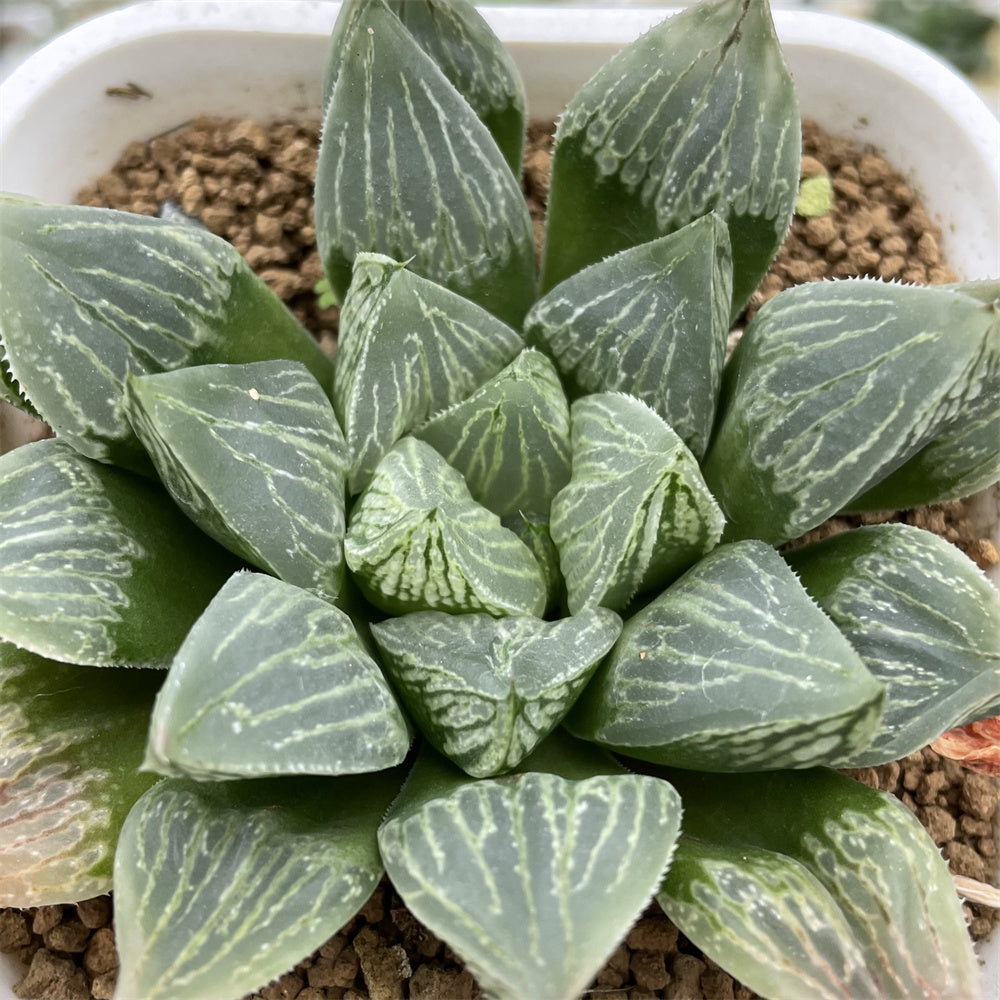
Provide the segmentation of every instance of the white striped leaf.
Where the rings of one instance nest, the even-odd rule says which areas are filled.
[[[749,988],[769,997],[814,997],[818,1000],[954,1000],[979,996],[979,969],[948,868],[920,822],[897,800],[829,770],[727,776],[664,771],[682,794],[685,833],[657,901],[688,938]]]
[[[374,0],[357,13],[341,39],[335,81],[326,110],[316,178],[316,226],[318,247],[334,294],[344,297],[355,255],[371,250],[410,263],[414,270],[474,301],[512,325],[519,325],[534,295],[535,269],[533,231],[519,184],[483,122],[382,0]]]
[[[578,399],[572,406],[572,477],[552,503],[551,530],[567,587],[570,613],[598,605],[621,611],[637,593],[660,587],[680,575],[718,542],[724,525],[721,512],[704,483],[695,458],[669,426],[643,402],[623,394],[603,393]]]
[[[679,229],[695,219],[713,212],[727,220],[733,251],[733,314],[737,313],[765,273],[788,228],[798,192],[800,140],[798,105],[793,84],[782,57],[766,0],[725,0],[710,4],[698,4],[657,25],[607,62],[572,98],[558,127],[553,164],[543,282],[546,291],[587,265],[623,249]]]
[[[234,248],[223,240],[198,227],[175,225],[153,218],[89,207],[52,205],[0,196],[0,258],[5,262],[0,291],[0,347],[10,378],[59,436],[90,457],[148,472],[150,463],[126,420],[122,404],[123,381],[128,373],[142,374],[170,370],[195,363],[240,363],[283,357],[303,362],[327,390],[332,378],[332,364],[271,290],[256,277]]]
[[[381,770],[402,762],[410,743],[409,727],[376,663],[365,650],[348,615],[312,594],[263,574],[238,573],[227,582],[192,629],[173,662],[154,709],[145,766],[160,773],[211,780],[268,775],[308,774],[339,775]]]
[[[0,638],[55,660],[100,666],[166,666],[191,626],[238,563],[198,531],[156,483],[84,457],[63,441],[50,439],[19,447],[0,458]]]
[[[155,1000],[235,1000],[273,980],[317,948],[357,912],[374,890],[382,873],[375,831],[402,778],[396,770],[361,777],[260,779],[216,785],[177,779],[163,780],[141,798],[125,822],[115,861],[114,882],[117,941],[121,960],[115,996]]]
[[[525,340],[550,354],[574,396],[617,390],[641,399],[665,419],[698,458],[707,448],[719,390],[728,331],[732,284],[731,256],[727,229],[716,215],[708,215],[663,238],[620,252],[566,279],[531,307],[524,325]]]
[[[245,365],[206,365],[148,376],[130,376],[126,383],[126,413],[169,493],[182,510],[207,534],[251,564],[333,601],[344,579],[343,540],[345,528],[346,444],[329,400],[308,370],[296,362],[268,361]]]
[[[438,411],[455,404],[501,370],[522,349],[521,339],[513,330],[471,302],[413,273],[405,266],[380,255],[361,254],[355,266],[353,280],[341,316],[333,395],[334,408],[346,435],[351,461],[349,484],[351,493],[360,492],[368,483],[377,463],[399,438]]]
[[[78,901],[110,890],[114,850],[121,824],[135,800],[157,779],[139,772],[149,715],[160,677],[152,672],[121,669],[96,670],[51,661],[0,642],[0,830],[0,906],[20,908]]]
[[[544,574],[528,547],[491,512],[474,501],[462,477],[430,446],[409,436],[400,440],[379,464],[372,481],[352,511],[345,542],[346,561],[367,600],[392,615],[432,609],[456,613],[483,611],[496,616],[511,614],[543,615],[548,598]]]
[[[561,720],[619,634],[622,624],[615,614],[599,607],[552,623],[524,615],[496,619],[484,614],[450,615],[439,612],[421,612],[371,625],[385,668],[413,718],[434,746],[474,777],[485,777],[514,769]]]
[[[517,512],[501,519],[501,524],[513,532],[529,549],[541,568],[546,588],[546,613],[556,606],[565,606],[565,585],[559,563],[559,555],[551,536],[548,515],[540,516]]]
[[[868,766],[896,760],[920,749],[949,729],[1000,713],[1000,594],[980,570],[960,550],[936,535],[903,524],[886,524],[846,532],[787,554],[786,558],[812,596],[850,642],[872,674],[886,685],[885,711],[872,744],[837,764],[841,766]]]
[[[707,771],[744,771],[803,767],[839,760],[866,747],[873,736],[881,710],[883,689],[841,633],[813,602],[777,553],[762,542],[741,542],[717,548],[626,623],[621,636],[565,722],[572,733],[644,760]]]

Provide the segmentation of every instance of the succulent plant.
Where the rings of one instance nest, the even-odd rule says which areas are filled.
[[[11,195],[0,200],[0,396],[49,422],[56,435],[0,457],[0,904],[24,906],[78,899],[115,887],[122,998],[237,997],[282,973],[357,913],[385,870],[413,913],[462,956],[491,997],[576,997],[654,895],[690,940],[765,996],[971,998],[978,972],[951,879],[934,845],[905,807],[833,770],[904,756],[953,726],[1000,712],[1000,601],[981,571],[941,539],[902,525],[863,528],[787,553],[779,547],[841,510],[928,502],[965,495],[1000,478],[1000,282],[922,288],[862,279],[798,286],[761,308],[724,364],[727,333],[784,238],[798,191],[799,111],[764,0],[720,0],[685,10],[626,47],[575,95],[559,124],[541,278],[517,176],[525,102],[511,60],[470,4],[440,0],[348,0],[334,29],[316,191],[316,228],[332,292],[342,304],[338,353],[331,362],[227,244],[199,229],[97,209],[48,205]]]

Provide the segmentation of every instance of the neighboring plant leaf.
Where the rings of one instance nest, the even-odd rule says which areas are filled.
[[[543,284],[546,291],[587,265],[618,251],[682,228],[695,219],[713,212],[727,220],[733,251],[733,315],[737,314],[767,270],[788,229],[798,191],[801,136],[797,101],[765,0],[724,0],[715,4],[698,4],[652,28],[606,63],[571,100],[557,130],[550,192]]]
[[[175,779],[160,782],[137,803],[122,829],[114,873],[117,942],[121,961],[115,995],[153,1000],[236,1000],[279,976],[328,939],[359,910],[375,888],[383,871],[376,845],[376,829],[402,779],[396,770],[361,777],[263,779],[215,785]]]
[[[524,337],[550,355],[575,396],[618,389],[642,400],[663,417],[699,459],[707,448],[719,390],[727,337],[732,287],[731,257],[727,229],[716,215],[709,215],[666,237],[620,252],[566,279],[533,306],[525,320]]]
[[[365,650],[348,616],[311,593],[261,574],[238,573],[227,582],[192,629],[175,658],[155,705],[145,766],[164,774],[216,779],[286,774],[340,775],[382,770],[402,762],[410,744],[408,725],[378,667]]]
[[[864,1000],[919,997],[932,1000],[978,997],[979,970],[947,865],[917,819],[897,800],[829,770],[816,770],[728,776],[658,770],[678,787],[684,804],[684,837],[657,900],[686,937],[747,986],[765,996],[815,997],[819,1000]]]
[[[486,614],[450,615],[439,612],[418,613],[371,625],[385,667],[416,723],[434,746],[474,777],[485,777],[514,769],[561,720],[621,631],[620,618],[605,609],[594,609],[552,623],[521,615],[495,619]]]
[[[908,525],[886,524],[845,532],[786,554],[786,558],[806,588],[859,654],[871,673],[886,685],[885,711],[871,745],[837,764],[856,767],[885,763],[915,752],[950,728],[1000,712],[1000,593],[960,550],[936,535]]]
[[[533,230],[521,189],[490,133],[464,99],[381,0],[374,0],[359,11],[340,42],[341,60],[326,111],[316,179],[316,227],[319,250],[333,290],[342,299],[347,290],[354,258],[359,252],[374,251],[410,263],[414,271],[465,296],[512,325],[518,326],[534,297],[535,271]]]
[[[160,677],[147,671],[97,670],[50,661],[5,643],[0,643],[0,830],[0,906],[21,908],[79,901],[110,890],[114,849],[122,822],[135,800],[157,779],[138,773],[150,712]]]
[[[154,218],[89,207],[51,205],[6,196],[0,197],[0,257],[5,263],[0,302],[3,323],[0,338],[7,375],[61,438],[89,457],[149,472],[148,458],[132,432],[121,406],[125,375],[159,372],[202,363],[242,363],[282,357],[303,362],[327,391],[332,381],[332,365],[311,337],[229,243],[197,227],[169,224]]]
[[[553,501],[551,527],[567,586],[570,613],[598,604],[619,611],[638,593],[662,586],[679,575],[717,544],[723,528],[723,515],[703,482],[695,458],[664,420],[636,398],[620,394],[605,393],[582,398],[572,405],[572,478]]]
[[[333,398],[335,410],[346,435],[351,461],[349,484],[352,494],[368,485],[377,463],[398,439],[438,411],[455,404],[501,370],[522,349],[522,340],[513,330],[472,303],[411,272],[406,267],[379,255],[361,254],[355,266],[354,279],[342,310]]]
[[[345,530],[346,444],[328,398],[307,369],[295,362],[271,361],[244,365],[211,365],[146,376],[129,376],[126,385],[126,413],[174,501],[208,535],[255,566],[333,601],[344,581],[343,540]]]
[[[528,548],[489,511],[475,502],[462,478],[432,447],[411,437],[402,439],[380,463],[370,486],[359,499],[352,512],[345,541],[345,559],[366,599],[391,615],[431,609],[459,613],[483,611],[493,615],[522,614],[542,616],[546,605],[546,583],[541,569]]]
[[[186,632],[239,563],[198,531],[158,486],[140,477],[84,457],[62,441],[49,439],[20,447],[0,457],[0,508],[4,529],[0,541],[0,638],[55,660],[100,666],[165,666],[181,644]]]
[[[849,643],[814,604],[777,553],[763,543],[749,541],[719,547],[626,623],[622,635],[566,721],[572,733],[644,760],[704,771],[744,771],[802,767],[841,759],[866,747],[876,728],[883,697],[883,685],[873,678]]]
[[[1000,338],[993,309],[973,297],[948,289],[911,286],[864,279],[806,284],[788,290],[768,302],[753,318],[726,369],[716,429],[703,469],[705,479],[727,516],[726,539],[756,537],[776,544],[797,537],[849,504],[934,440],[961,428],[969,407],[978,412],[984,393],[990,393],[1000,367]]]

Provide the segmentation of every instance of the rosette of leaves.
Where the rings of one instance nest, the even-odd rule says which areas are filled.
[[[764,0],[718,0],[676,15],[621,52],[574,96],[558,129],[542,279],[516,174],[525,102],[511,59],[469,3],[348,0],[333,32],[316,194],[317,233],[331,288],[342,304],[339,352],[331,363],[225,244],[199,230],[95,210],[0,199],[0,394],[50,422],[57,437],[0,457],[0,901],[20,907],[87,897],[114,884],[123,998],[239,997],[283,972],[356,914],[385,870],[417,918],[460,953],[491,997],[571,999],[582,991],[652,896],[706,953],[766,997],[973,996],[977,969],[946,867],[913,816],[829,769],[889,759],[999,706],[1000,601],[975,566],[945,543],[909,527],[860,530],[784,555],[774,548],[842,509],[954,498],[1000,478],[997,414],[1000,356],[996,281],[925,289],[864,280],[792,289],[761,309],[724,365],[728,326],[783,240],[798,186],[798,106]]]

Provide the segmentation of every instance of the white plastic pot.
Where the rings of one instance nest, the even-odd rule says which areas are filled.
[[[71,201],[79,188],[109,168],[128,141],[153,137],[199,114],[250,117],[318,117],[327,39],[340,4],[321,0],[224,0],[148,0],[138,5],[98,17],[56,39],[20,66],[0,88],[0,189],[57,201]],[[1000,275],[1000,123],[964,80],[923,50],[870,25],[824,14],[778,10],[774,19],[799,91],[802,112],[827,129],[875,146],[909,178],[942,231],[944,257],[964,279]],[[541,117],[556,115],[578,86],[619,47],[670,13],[670,9],[481,7],[518,62],[528,88],[530,112]],[[985,962],[985,997],[1000,997],[1000,935],[995,935],[980,952]],[[11,958],[0,955],[0,1000],[14,1000],[10,988],[22,972]],[[152,97],[129,100],[108,95],[106,91],[132,82]],[[996,495],[981,502],[982,517],[997,537],[997,504]]]

